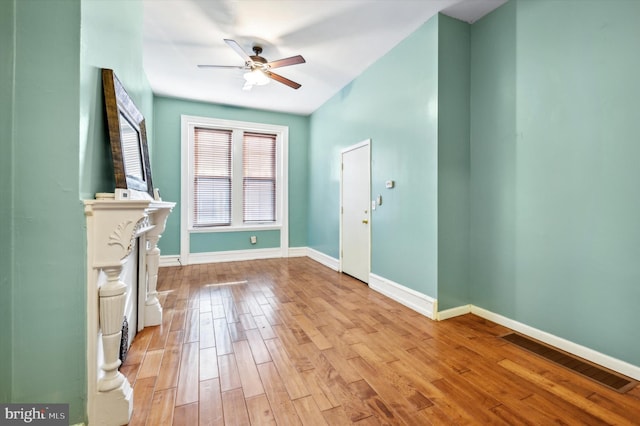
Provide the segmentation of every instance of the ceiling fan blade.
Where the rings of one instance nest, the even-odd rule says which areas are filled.
[[[295,56],[278,60],[267,63],[270,69],[271,68],[276,68],[293,65],[297,64],[304,63],[306,62],[304,58],[300,55],[296,55],[298,56]]]
[[[265,74],[270,78],[288,86],[294,89],[297,89],[301,87],[301,85],[278,74],[273,73],[266,70]]]
[[[213,68],[232,69],[246,69],[246,66],[234,66],[218,65],[214,65],[198,64],[200,65],[196,65],[200,68]]]
[[[235,40],[229,39],[224,39],[225,43],[230,47],[239,55],[244,59],[245,63],[252,63],[253,61],[250,57]]]

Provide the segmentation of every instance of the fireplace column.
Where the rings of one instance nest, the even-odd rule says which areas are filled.
[[[119,357],[122,324],[126,300],[127,284],[121,281],[121,273],[129,255],[134,248],[136,236],[148,222],[146,211],[150,200],[121,201],[109,200],[85,200],[85,213],[87,220],[87,267],[88,271],[87,302],[87,328],[88,410],[90,424],[119,425],[128,423],[133,409],[133,391],[129,382],[118,370],[121,364]]]
[[[103,355],[104,361],[101,367],[104,373],[98,382],[98,391],[103,392],[109,392],[119,388],[126,382],[125,378],[118,370],[121,364],[119,353],[122,334],[122,320],[124,315],[127,285],[119,280],[122,269],[122,264],[102,268],[107,276],[107,283],[101,286],[99,290],[99,323],[102,334]]]
[[[148,276],[147,281],[147,294],[144,311],[144,326],[160,325],[162,322],[162,308],[157,296],[157,287],[160,252],[157,244],[165,228],[167,218],[172,209],[169,208],[159,208],[153,210],[150,214],[151,223],[155,226],[146,235],[148,245],[146,257],[146,267]]]

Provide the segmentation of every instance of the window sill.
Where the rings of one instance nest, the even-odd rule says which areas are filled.
[[[260,225],[261,224],[242,226],[229,226],[207,227],[189,228],[188,231],[190,233],[207,233],[230,232],[257,231],[282,230],[282,225],[278,223],[274,224],[272,223],[268,224]]]

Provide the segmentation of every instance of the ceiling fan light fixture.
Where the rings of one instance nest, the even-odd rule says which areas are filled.
[[[270,80],[268,76],[260,69],[255,69],[251,71],[244,74],[245,79],[247,84],[260,86],[268,84]]]
[[[248,72],[244,73],[245,84],[243,90],[247,91],[256,85],[260,86],[268,84],[270,80],[274,80],[291,88],[295,89],[299,89],[301,85],[285,77],[271,71],[272,69],[305,63],[305,59],[300,55],[298,55],[269,62],[265,58],[259,55],[262,53],[262,47],[256,45],[252,47],[255,55],[249,56],[236,41],[231,39],[224,39],[225,43],[231,47],[236,53],[244,59],[244,66],[212,65],[198,65],[199,68],[235,68],[247,70]]]

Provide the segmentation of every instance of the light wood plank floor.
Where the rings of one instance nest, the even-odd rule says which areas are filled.
[[[619,394],[517,348],[497,338],[510,330],[470,314],[437,323],[375,292],[357,280],[335,272],[307,258],[295,258],[161,268],[158,288],[164,308],[163,325],[145,329],[134,341],[122,370],[136,389],[131,425],[350,425],[453,425],[457,424],[536,425],[563,424],[571,425],[640,424],[640,391],[637,386],[626,394]]]

